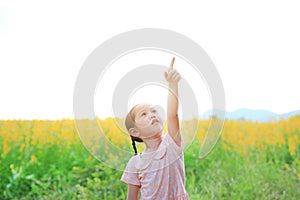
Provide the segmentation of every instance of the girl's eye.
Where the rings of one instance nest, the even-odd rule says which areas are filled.
[[[142,116],[146,115],[146,113],[142,113]]]

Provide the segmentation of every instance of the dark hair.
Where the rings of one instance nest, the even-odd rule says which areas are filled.
[[[135,154],[133,155],[137,155],[137,150],[135,142],[143,142],[143,140],[141,138],[132,136],[133,135],[129,135],[131,136],[132,144]]]
[[[127,115],[125,119],[125,125],[128,131],[128,133],[130,128],[134,128],[135,122],[135,113],[133,111],[137,105],[133,107]],[[141,138],[130,135],[132,143],[133,148],[135,153],[134,155],[137,155],[137,150],[135,142],[143,142],[143,140]]]

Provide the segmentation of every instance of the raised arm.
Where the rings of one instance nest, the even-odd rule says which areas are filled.
[[[167,109],[167,114],[168,132],[178,146],[180,146],[181,142],[181,135],[179,131],[180,129],[178,115],[178,83],[181,77],[179,73],[174,69],[173,68],[175,58],[173,57],[172,61],[169,68],[168,72],[165,72],[165,77],[168,82],[168,86],[169,88],[168,92]]]

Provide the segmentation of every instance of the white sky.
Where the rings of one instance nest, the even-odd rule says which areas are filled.
[[[172,30],[183,34],[198,43],[208,54],[216,66],[222,79],[225,90],[227,111],[232,111],[240,108],[261,109],[267,109],[278,113],[282,113],[300,109],[299,77],[300,61],[299,57],[300,49],[300,3],[296,1],[264,1],[260,0],[242,1],[153,1],[142,1],[138,0],[128,1],[56,1],[52,0],[47,2],[37,1],[0,1],[0,119],[50,119],[73,118],[73,94],[75,82],[79,71],[84,61],[93,50],[103,42],[112,37],[123,32],[141,28],[160,28]],[[109,97],[110,92],[113,88],[103,89],[99,86],[95,96],[96,103],[100,92],[107,95],[107,102],[95,104],[95,113],[101,117],[108,117],[111,111],[107,105],[111,105]],[[203,94],[198,94],[197,98],[201,99],[201,113],[210,108],[210,101],[208,93],[203,86]],[[153,91],[147,87],[133,95],[130,104],[140,100],[143,93]],[[143,56],[132,55],[136,63],[149,64],[151,56],[147,62]],[[184,76],[195,82],[202,82],[201,78],[194,77],[186,71]],[[108,73],[112,82],[106,85],[117,83],[119,79]],[[171,58],[165,57],[157,64],[168,65],[165,61]],[[155,89],[162,94],[166,91],[161,88]],[[175,60],[175,66],[180,64],[180,60]],[[158,57],[160,52],[153,52]],[[125,62],[128,57],[118,62]],[[106,106],[108,110],[99,109]],[[158,97],[154,95],[153,102]]]

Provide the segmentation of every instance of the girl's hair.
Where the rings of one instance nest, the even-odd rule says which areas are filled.
[[[125,125],[129,133],[129,129],[131,128],[134,128],[135,122],[135,115],[136,115],[133,111],[136,107],[137,105],[133,107],[127,115],[125,119]],[[132,141],[132,145],[135,153],[136,156],[137,154],[137,150],[135,142],[143,142],[143,140],[141,138],[130,135]]]

